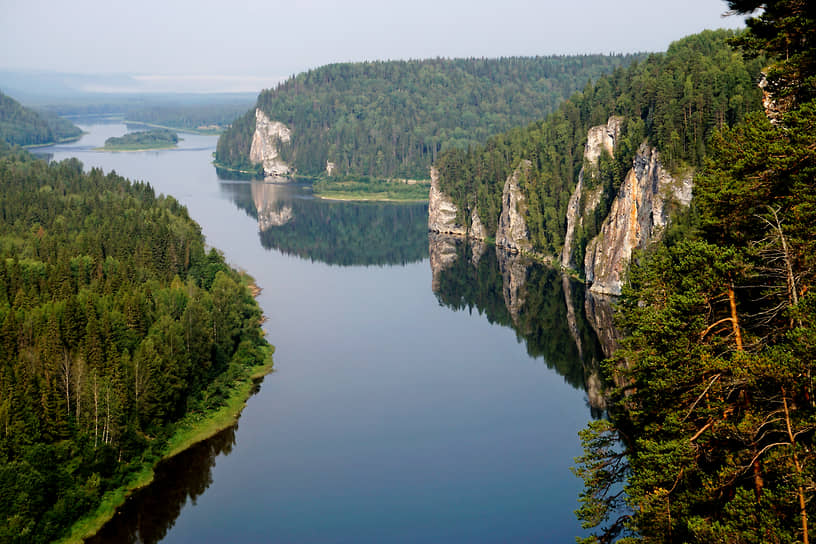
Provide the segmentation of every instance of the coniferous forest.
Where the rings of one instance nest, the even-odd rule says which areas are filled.
[[[633,259],[628,282],[619,305],[619,327],[626,333],[622,348],[608,363],[608,375],[617,383],[609,419],[593,422],[582,434],[585,452],[576,471],[586,483],[578,516],[597,533],[583,542],[791,543],[811,541],[816,503],[816,403],[814,373],[816,298],[813,291],[816,245],[816,73],[814,69],[816,24],[813,6],[804,0],[755,1],[731,0],[728,5],[741,14],[763,9],[748,21],[748,30],[728,42],[747,58],[768,55],[766,66],[769,112],[754,111],[731,126],[723,126],[712,133],[695,187],[691,210],[678,223],[684,226]]]
[[[718,129],[740,122],[746,113],[759,108],[761,92],[756,85],[763,62],[762,58],[745,59],[726,42],[735,36],[732,31],[703,31],[673,43],[666,53],[655,54],[627,68],[621,68],[571,97],[546,119],[491,137],[486,144],[466,150],[452,149],[442,153],[436,163],[443,192],[451,197],[461,214],[460,222],[475,208],[491,237],[496,234],[504,181],[523,159],[533,164],[521,186],[529,204],[528,224],[533,249],[548,256],[561,252],[566,228],[567,206],[583,164],[583,151],[588,129],[593,126],[606,124],[609,116],[623,116],[624,124],[616,145],[615,160],[602,159],[597,180],[605,186],[598,220],[587,225],[577,236],[578,262],[583,262],[583,248],[596,234],[640,144],[646,141],[661,151],[661,158],[669,169],[675,171],[698,167],[704,162],[710,137]]]
[[[261,312],[241,278],[215,250],[206,251],[200,229],[173,197],[156,196],[152,187],[94,169],[84,174],[81,162],[74,159],[51,165],[7,146],[0,150],[0,421],[0,542],[53,542],[72,523],[95,508],[105,492],[125,485],[136,473],[160,459],[177,422],[187,413],[210,411],[222,405],[237,382],[248,379],[250,368],[268,361],[269,348],[260,328]]]
[[[82,134],[81,130],[70,122],[52,113],[35,111],[25,107],[12,98],[0,92],[0,140],[12,145],[39,145],[53,143],[77,138]]]
[[[302,175],[315,176],[325,173],[327,160],[336,164],[336,176],[428,179],[428,169],[442,151],[449,148],[465,148],[484,142],[490,135],[539,118],[551,111],[569,95],[600,76],[643,57],[639,54],[491,59],[442,59],[331,64],[294,76],[276,88],[262,91],[256,104],[270,119],[282,122],[292,130],[292,142],[281,146],[282,158]],[[250,146],[255,128],[255,112],[254,108],[234,122],[219,140],[215,159],[222,165],[238,168],[252,169],[249,159]]]

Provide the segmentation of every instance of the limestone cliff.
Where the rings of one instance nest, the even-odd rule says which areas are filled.
[[[580,172],[576,188],[570,198],[567,211],[567,223],[565,237],[561,257],[561,267],[565,269],[576,267],[573,259],[575,236],[577,230],[583,228],[585,218],[594,213],[599,206],[604,187],[599,184],[589,188],[584,180],[592,174],[592,169],[597,169],[600,156],[604,150],[613,157],[615,144],[619,136],[622,122],[622,117],[609,117],[608,124],[591,127],[588,132],[583,157],[584,163]]]
[[[496,246],[512,252],[532,253],[532,247],[526,222],[527,208],[526,198],[520,187],[521,176],[526,176],[532,166],[530,160],[523,160],[511,175],[506,179],[502,196],[502,209],[496,236]]]
[[[291,168],[280,158],[279,147],[280,143],[288,143],[291,139],[291,130],[281,122],[270,120],[261,109],[256,108],[256,126],[251,145],[249,159],[254,164],[262,164],[266,177],[279,179],[291,175]]]
[[[680,179],[675,179],[662,166],[658,152],[653,148],[643,144],[634,158],[632,168],[628,173],[612,203],[609,214],[602,224],[599,234],[587,245],[584,264],[587,282],[591,283],[591,291],[605,294],[620,295],[623,276],[634,249],[646,247],[647,243],[659,236],[667,222],[670,210],[678,205],[687,207],[692,197],[692,179],[690,174]]]
[[[430,231],[445,234],[452,234],[462,236],[466,235],[466,229],[464,226],[457,224],[457,208],[454,202],[441,191],[439,187],[439,171],[433,166],[430,171],[431,179],[431,184],[429,196],[429,212],[428,227]]]
[[[483,241],[487,239],[487,232],[480,218],[476,209],[474,208],[471,215],[471,225],[468,234],[469,237],[475,240],[479,240]]]

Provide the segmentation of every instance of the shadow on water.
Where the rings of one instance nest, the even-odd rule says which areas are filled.
[[[230,195],[236,206],[258,221],[259,236],[263,247],[314,261],[335,265],[382,265],[405,264],[422,260],[428,256],[427,235],[427,203],[389,203],[334,201],[315,198],[301,185],[275,184],[253,181],[242,183],[221,183],[221,190]]]
[[[514,329],[519,341],[525,343],[529,356],[543,360],[572,386],[586,391],[593,417],[600,417],[605,409],[598,366],[606,355],[606,343],[611,342],[611,303],[588,297],[583,284],[556,270],[518,254],[508,252],[478,241],[468,241],[444,235],[429,234],[429,247],[432,276],[432,289],[440,303],[456,310],[478,311],[490,321]]]
[[[85,544],[124,543],[154,544],[161,541],[173,527],[187,501],[194,502],[212,483],[212,470],[219,455],[228,455],[236,444],[237,424],[197,444],[174,457],[160,463],[156,468],[154,481],[147,487],[139,490],[129,497],[113,518],[93,537],[86,540]]]

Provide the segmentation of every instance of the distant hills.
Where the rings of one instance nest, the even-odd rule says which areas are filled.
[[[483,59],[440,59],[330,64],[295,76],[274,88],[261,92],[255,107],[235,121],[219,140],[216,159],[223,166],[253,170],[249,155],[256,124],[256,108],[262,110],[271,121],[283,123],[291,132],[291,142],[278,144],[281,158],[299,175],[316,176],[326,172],[327,163],[334,163],[333,174],[338,177],[411,178],[427,179],[429,168],[440,152],[452,148],[464,149],[484,142],[490,135],[542,118],[568,97],[599,77],[645,57],[645,55],[594,55]]]
[[[0,92],[0,138],[10,144],[23,146],[30,145],[40,145],[75,139],[81,135],[82,131],[70,122],[52,113],[39,112],[23,106],[14,99]]]

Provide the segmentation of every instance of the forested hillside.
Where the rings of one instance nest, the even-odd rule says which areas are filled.
[[[15,100],[0,92],[0,139],[12,145],[36,145],[52,143],[76,138],[81,135],[81,130],[68,121],[50,113],[40,113],[25,107]]]
[[[814,386],[816,351],[816,259],[816,41],[816,10],[804,0],[730,0],[730,7],[742,13],[763,9],[748,25],[750,31],[735,41],[747,55],[769,54],[769,113],[753,112],[733,127],[717,127],[707,147],[709,158],[695,181],[693,206],[677,231],[635,258],[619,309],[619,325],[626,334],[622,348],[610,363],[609,374],[619,385],[611,404],[611,420],[595,422],[582,434],[586,451],[577,470],[587,484],[578,516],[598,533],[585,542],[628,542],[669,543],[788,543],[812,541],[816,486],[816,392]]]
[[[476,209],[490,237],[495,236],[504,182],[523,158],[533,163],[521,185],[528,202],[527,224],[534,250],[547,255],[558,255],[564,242],[567,206],[583,164],[583,153],[589,127],[606,124],[611,115],[623,116],[621,135],[616,142],[615,161],[603,156],[596,182],[604,184],[605,190],[595,223],[580,233],[577,242],[579,254],[597,232],[620,183],[632,164],[632,157],[644,140],[659,149],[665,166],[674,171],[700,166],[706,157],[709,138],[717,129],[740,122],[746,113],[761,107],[761,93],[757,85],[762,59],[745,60],[725,42],[735,34],[722,30],[704,32],[673,43],[666,53],[652,55],[643,61],[603,77],[563,104],[546,119],[490,138],[486,144],[469,150],[451,149],[441,154],[436,162],[442,191],[452,198],[464,220]]]
[[[105,492],[124,485],[137,473],[160,458],[177,421],[187,413],[208,411],[222,404],[236,382],[247,377],[250,367],[267,361],[269,348],[260,328],[261,312],[242,281],[215,250],[207,252],[198,225],[190,219],[185,208],[171,197],[156,196],[152,187],[94,169],[84,174],[81,163],[74,159],[51,165],[4,146],[0,152],[0,542],[53,542],[73,521],[94,509]]]
[[[493,134],[544,116],[571,94],[599,76],[644,56],[640,55],[584,55],[580,56],[487,59],[444,59],[334,64],[299,74],[275,88],[261,93],[256,104],[270,119],[284,123],[292,130],[291,143],[281,146],[282,158],[304,176],[325,173],[327,160],[336,164],[338,176],[427,179],[429,167],[440,151],[450,148],[464,148],[484,141]],[[231,167],[252,168],[249,163],[250,145],[255,126],[254,108],[235,121],[219,140],[216,156],[217,162]]]

